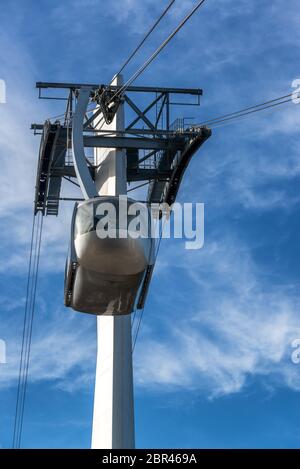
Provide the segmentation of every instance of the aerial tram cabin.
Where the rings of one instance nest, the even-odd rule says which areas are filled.
[[[101,218],[98,213],[99,205],[104,202],[111,203],[119,214],[117,198],[99,196],[95,186],[95,167],[86,157],[85,148],[121,149],[126,159],[127,183],[150,182],[146,202],[148,208],[152,203],[172,205],[175,201],[184,173],[191,159],[211,134],[211,130],[204,126],[193,127],[181,118],[170,124],[170,110],[172,105],[185,105],[182,101],[176,102],[176,95],[188,95],[196,98],[196,103],[187,102],[188,106],[200,104],[201,89],[145,87],[128,87],[121,100],[135,116],[123,131],[99,131],[94,121],[99,114],[97,110],[88,115],[88,108],[104,86],[75,84],[37,83],[42,99],[42,89],[53,89],[67,90],[67,107],[64,119],[52,121],[48,120],[43,124],[32,124],[33,130],[41,135],[35,197],[35,214],[57,215],[59,210],[62,180],[66,179],[79,184],[85,200],[75,204],[72,221],[70,243],[65,272],[65,305],[77,311],[99,315],[125,315],[144,306],[154,266],[154,241],[151,236],[134,238],[130,233],[130,219],[125,227],[116,225],[114,237],[101,238],[97,234],[97,226]],[[143,111],[133,100],[136,94],[143,93],[155,97]],[[110,86],[104,88],[113,96],[118,87]],[[103,112],[107,125],[113,117]],[[129,207],[137,202],[132,199],[128,199]],[[149,211],[144,217],[144,223],[150,216]],[[108,114],[115,110],[109,106]],[[71,160],[69,149],[73,149]]]
[[[117,315],[128,314],[133,311],[138,293],[148,269],[153,263],[154,257],[154,243],[150,233],[150,215],[147,207],[145,212],[145,206],[131,199],[127,199],[127,214],[134,205],[135,210],[139,212],[138,217],[141,226],[139,236],[135,230],[129,228],[134,221],[134,215],[128,215],[125,220],[126,225],[120,226],[119,221],[119,197],[106,197],[90,199],[75,205],[72,219],[70,244],[65,273],[65,305],[69,306],[78,311],[101,315]],[[112,211],[105,213],[105,206],[113,207]],[[99,226],[103,220],[100,231]]]

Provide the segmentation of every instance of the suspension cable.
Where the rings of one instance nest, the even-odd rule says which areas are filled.
[[[36,218],[35,214],[33,218],[30,247],[30,252],[27,283],[25,309],[22,338],[18,385],[17,392],[17,396],[12,445],[13,448],[20,448],[24,414],[26,393],[29,367],[32,336],[35,307],[38,273],[42,234],[43,220],[43,215],[39,214]]]
[[[130,55],[124,62],[119,71],[115,74],[113,78],[110,82],[108,86],[111,86],[115,77],[119,75],[125,68],[130,62],[137,53],[142,47],[146,41],[150,36],[155,29],[166,15],[170,9],[174,4],[176,0],[171,0],[170,2],[155,22],[150,29],[143,38],[141,42],[137,45],[133,52]],[[55,116],[49,117],[48,120],[50,120],[56,118],[61,118],[66,115],[64,114],[66,113],[62,113]]]
[[[129,78],[126,83],[113,94],[107,102],[107,106],[117,97],[122,96],[128,88],[144,71],[154,60],[173,38],[202,5],[206,0],[200,0],[195,6],[178,25],[175,29],[163,42],[154,52],[140,68]],[[173,3],[170,4],[162,15],[151,29],[142,42],[137,48],[137,51],[145,41],[150,35],[152,31],[161,20],[162,18],[167,12]],[[129,62],[133,56],[136,52],[132,56],[128,61]],[[64,117],[65,114],[60,115]],[[112,82],[108,85],[110,86]],[[59,115],[56,117],[61,117]],[[125,66],[122,68],[122,71]]]
[[[208,126],[212,128],[216,127],[220,127],[223,124],[229,123],[239,119],[242,118],[249,116],[261,111],[268,109],[274,108],[280,105],[293,101],[294,98],[289,98],[291,99],[287,99],[277,102],[273,102],[273,104],[265,105],[267,106],[258,107],[258,105],[256,109],[252,109],[251,111],[236,113],[236,114],[226,118],[220,119],[215,119],[215,120],[211,122],[211,126],[208,122]],[[194,125],[191,127],[196,128],[199,126],[202,126],[207,124],[202,124],[198,125]]]
[[[31,271],[32,260],[33,254],[33,247],[35,231],[35,223],[37,217],[33,216],[30,247],[30,252],[28,272],[26,292],[26,298],[24,319],[23,328],[22,341],[20,362],[19,371],[19,375],[17,396],[15,416],[14,424],[13,437],[13,448],[15,447],[15,443],[17,438],[17,431],[18,413],[20,397],[21,389],[21,382],[23,362],[23,356],[25,340],[25,334],[27,322],[28,306],[29,294]]]
[[[145,307],[145,305],[144,305],[141,312],[136,329],[134,338],[133,340],[132,353],[134,353],[134,351],[136,344],[141,325],[144,313]],[[161,244],[161,242],[167,218],[165,218],[163,225],[160,232],[160,235],[157,247],[154,258],[154,267],[158,256]],[[136,311],[135,311],[133,320],[132,324],[132,328],[133,327],[136,314]]]
[[[200,125],[209,125],[217,121],[221,121],[221,119],[223,119],[235,116],[248,111],[257,109],[267,105],[286,99],[284,98],[289,98],[294,95],[294,93],[290,93],[288,94],[259,104],[244,108],[238,111],[236,111],[219,116],[202,122],[196,125],[202,126]]]
[[[110,102],[116,97],[123,94],[126,90],[143,72],[153,61],[166,46],[179,31],[194,14],[201,6],[206,0],[201,0],[191,11],[179,24],[175,29],[165,40],[148,59],[132,76],[110,99],[109,102]]]
[[[141,48],[151,34],[158,25],[163,18],[164,17],[175,2],[177,0],[172,0],[165,9],[147,33],[142,40],[134,50],[132,53],[126,60],[123,64],[120,69],[115,75],[116,76],[120,74],[129,63],[136,54]]]

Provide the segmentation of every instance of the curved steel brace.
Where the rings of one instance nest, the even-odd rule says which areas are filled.
[[[84,149],[83,128],[83,124],[85,113],[86,113],[90,95],[92,88],[88,87],[84,87],[80,90],[74,115],[73,114],[72,137],[72,150],[75,172],[82,192],[85,199],[93,198],[99,196],[87,165]]]

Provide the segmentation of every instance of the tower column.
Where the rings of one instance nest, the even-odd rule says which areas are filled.
[[[92,449],[117,449],[134,448],[135,444],[134,429],[133,369],[132,364],[132,348],[131,315],[124,316],[97,316],[97,357],[92,434]],[[95,163],[98,168],[96,172],[95,181],[99,195],[123,195],[127,193],[126,157],[125,150],[98,148],[95,151]],[[121,104],[112,123],[108,126],[103,120],[97,124],[97,128],[123,131],[125,127],[124,110]],[[112,84],[118,86],[122,85],[122,76],[116,76]]]

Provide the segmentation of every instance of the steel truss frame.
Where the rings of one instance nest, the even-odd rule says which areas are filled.
[[[172,105],[192,105],[199,106],[202,89],[147,87],[130,86],[120,100],[128,109],[127,113],[133,116],[127,125],[124,132],[108,131],[99,129],[99,124],[104,118],[100,108],[92,104],[97,91],[105,85],[37,82],[36,86],[39,91],[39,99],[53,99],[66,101],[65,112],[58,118],[48,119],[42,124],[31,124],[35,134],[41,134],[41,138],[34,207],[36,213],[40,211],[44,215],[58,215],[62,179],[72,180],[75,176],[85,198],[96,196],[93,180],[95,167],[85,156],[85,148],[120,148],[126,150],[127,160],[127,183],[144,181],[149,182],[147,203],[165,203],[172,204],[175,200],[184,172],[193,156],[199,148],[211,136],[211,130],[206,127],[194,128],[182,119],[176,119],[172,125],[170,119],[170,110]],[[171,96],[188,95],[196,98],[196,102],[172,102]],[[143,109],[136,102],[141,93],[145,96],[152,96],[152,100]],[[121,87],[109,86],[105,88],[114,95]],[[73,164],[68,160],[67,153],[72,148]],[[60,90],[58,95],[53,95],[54,90]],[[44,90],[49,90],[46,95]]]

